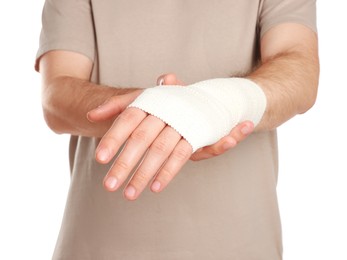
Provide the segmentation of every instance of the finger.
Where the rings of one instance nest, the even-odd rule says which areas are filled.
[[[136,199],[141,193],[159,170],[172,152],[179,141],[180,141],[181,137],[175,130],[170,127],[165,127],[158,137],[155,140],[150,147],[143,161],[135,173],[124,191],[124,195],[127,199],[132,200]]]
[[[110,161],[130,135],[142,121],[147,115],[146,113],[139,109],[135,108],[129,108],[120,114],[111,127],[101,140],[96,150],[96,160],[100,163],[105,164],[110,162]]]
[[[127,94],[122,95],[114,96],[105,101],[103,104],[92,110],[87,113],[87,117],[89,121],[94,122],[98,122],[107,120],[111,119],[116,116],[117,116],[126,109],[126,107],[143,91],[141,90],[136,90],[132,92]]]
[[[111,191],[115,190],[122,185],[136,165],[145,153],[148,148],[155,139],[160,133],[165,126],[164,122],[153,116],[148,116],[134,131],[129,138],[123,150],[109,171],[104,180],[104,185],[107,190]]]
[[[211,158],[222,154],[228,150],[236,146],[237,142],[234,138],[230,136],[225,136],[227,137],[224,137],[216,143],[212,145],[204,147],[198,150],[192,155],[190,159],[193,161],[197,161]]]
[[[250,121],[246,121],[239,124],[234,128],[232,130],[229,135],[230,136],[235,139],[237,143],[238,143],[244,140],[247,136],[253,132],[254,128],[254,124]]]
[[[119,98],[115,97],[111,97],[111,98],[106,101],[106,102],[94,109],[88,112],[87,115],[88,120],[92,122],[104,121],[110,119],[124,110],[121,103],[116,100]]]
[[[213,157],[216,156],[212,154],[202,149],[202,150],[191,155],[190,160],[194,161],[198,161],[208,159]]]
[[[155,178],[151,186],[151,190],[154,192],[159,192],[163,190],[169,183],[178,173],[182,167],[189,159],[192,153],[192,148],[190,144],[185,140],[181,139],[178,143],[174,150],[169,157],[167,161]]]
[[[157,85],[184,85],[182,81],[179,80],[175,74],[171,73],[167,74],[165,74],[160,76],[157,81]]]

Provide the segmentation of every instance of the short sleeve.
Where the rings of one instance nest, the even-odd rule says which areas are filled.
[[[46,0],[43,8],[42,19],[42,28],[40,37],[39,48],[36,57],[35,69],[39,71],[39,58],[45,53],[52,50],[64,50],[77,52],[89,57],[93,62],[95,54],[95,40],[92,11],[90,0]]]
[[[290,22],[297,23],[304,25],[316,32],[317,31],[316,24],[316,0],[263,0],[262,3],[259,17],[260,35],[262,37],[266,31],[278,24]]]

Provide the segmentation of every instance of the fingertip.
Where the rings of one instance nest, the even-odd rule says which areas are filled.
[[[166,75],[165,74],[164,80],[164,84],[169,85],[177,85],[177,78],[175,74],[171,73],[170,73]]]
[[[97,161],[102,164],[107,164],[109,161],[110,156],[110,152],[106,149],[101,149],[96,152],[96,156],[95,156]]]
[[[251,125],[252,124],[247,124],[247,125],[242,127],[241,130],[240,130],[243,135],[246,136],[253,132],[254,128],[253,124]]]
[[[87,119],[91,122],[96,122],[103,119],[102,118],[102,117],[105,111],[104,110],[104,104],[99,106],[98,107],[91,110],[87,113]]]
[[[159,193],[161,190],[162,186],[160,182],[156,180],[156,181],[153,182],[151,186],[151,191],[155,193]]]
[[[132,201],[136,200],[138,196],[137,197],[137,192],[135,188],[131,185],[130,185],[123,191],[123,195],[127,200]]]
[[[93,118],[93,110],[91,111],[89,111],[86,116],[87,120],[92,123],[96,122],[95,121]]]
[[[116,190],[117,188],[118,181],[117,178],[116,178],[112,176],[107,176],[104,181],[104,183],[103,183],[106,190],[111,191],[111,192]]]

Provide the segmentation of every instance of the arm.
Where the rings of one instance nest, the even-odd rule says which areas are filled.
[[[45,120],[50,128],[57,133],[67,133],[75,135],[102,137],[112,124],[112,119],[96,124],[91,123],[87,118],[87,112],[103,103],[112,97],[115,97],[117,106],[114,107],[114,114],[116,115],[123,111],[130,102],[134,100],[141,91],[136,89],[116,88],[94,84],[89,81],[93,65],[92,61],[83,55],[78,53],[63,51],[52,51],[44,54],[40,61],[40,71],[42,75],[42,103]]]
[[[312,107],[315,102],[317,93],[319,73],[318,44],[317,35],[308,28],[298,24],[282,24],[271,29],[265,34],[261,41],[261,57],[262,65],[248,77],[259,85],[263,90],[267,98],[267,107],[264,115],[261,121],[255,129],[257,131],[270,130],[275,128],[294,116],[305,112]]]
[[[262,65],[248,77],[258,84],[264,91],[267,101],[266,111],[257,127],[258,131],[270,130],[278,126],[298,113],[302,113],[309,109],[314,103],[317,91],[319,68],[317,50],[317,36],[304,26],[295,24],[281,24],[269,30],[261,40]],[[134,158],[139,159],[149,148],[149,150],[141,165],[130,181],[125,190],[125,196],[129,199],[136,199],[151,179],[155,176],[151,186],[153,191],[161,191],[171,181],[188,159],[192,151],[188,144],[182,138],[180,142],[176,134],[172,130],[169,135],[163,136],[159,134],[164,127],[160,120],[146,115],[142,110],[131,108],[125,110],[101,141],[96,152],[96,158],[101,163],[108,163],[114,156],[119,147],[129,138],[128,143],[109,171],[104,182],[106,188],[111,191],[117,190],[123,183],[135,165]],[[169,144],[169,140],[175,140],[176,144]],[[165,151],[165,158],[159,158],[163,157],[161,152]]]

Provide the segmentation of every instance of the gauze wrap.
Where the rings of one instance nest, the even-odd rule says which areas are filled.
[[[216,143],[223,137],[229,134],[232,129],[239,123],[248,120],[257,125],[263,116],[266,106],[266,98],[264,92],[257,84],[250,80],[242,78],[219,78],[199,82],[188,86],[159,86],[147,89],[140,95],[128,106],[138,108],[160,119],[173,128],[192,146],[193,152],[202,147]]]

